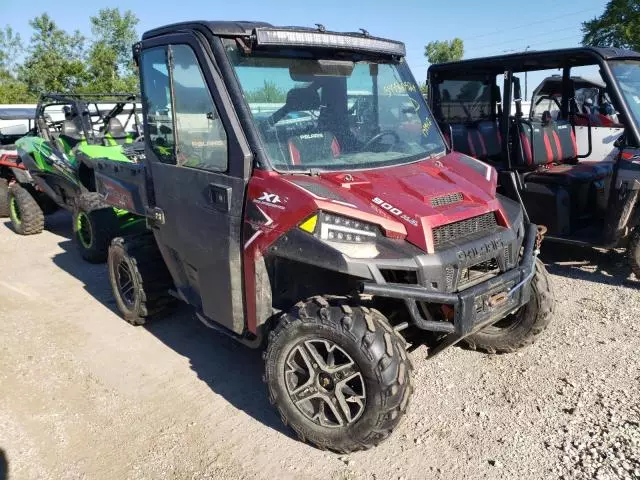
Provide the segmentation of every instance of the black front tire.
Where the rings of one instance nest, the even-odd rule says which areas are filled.
[[[91,263],[101,263],[106,261],[111,240],[118,234],[119,226],[119,219],[112,207],[105,207],[100,196],[96,193],[88,193],[80,196],[73,217],[73,232],[74,240],[83,259]]]
[[[42,210],[29,191],[18,184],[14,182],[9,188],[8,200],[9,202],[9,214],[14,231],[21,235],[29,235],[41,233],[44,228],[44,215]]]
[[[176,300],[168,293],[173,286],[173,282],[151,232],[143,234],[127,237],[117,237],[113,239],[109,248],[107,261],[109,277],[117,307],[126,321],[134,325],[143,325],[149,317],[163,310]]]
[[[544,265],[540,260],[536,259],[536,272],[531,282],[531,296],[530,301],[516,312],[477,333],[465,338],[465,343],[472,349],[476,349],[491,353],[511,353],[534,342],[539,335],[547,328],[551,321],[555,305],[555,301],[548,273]]]
[[[631,235],[627,249],[627,255],[632,271],[637,279],[640,280],[640,225],[633,230]]]
[[[411,380],[412,366],[406,352],[404,339],[393,330],[384,316],[376,310],[351,305],[344,299],[315,297],[295,306],[290,313],[284,315],[270,335],[265,357],[265,380],[268,386],[270,401],[277,407],[284,423],[292,428],[301,440],[321,448],[343,453],[367,449],[377,445],[389,436],[405,414],[412,391]],[[326,402],[314,398],[314,393],[302,401],[296,392],[299,387],[292,387],[291,375],[298,375],[298,370],[292,370],[291,355],[312,342],[336,346],[324,351],[342,352],[342,357],[351,359],[353,367],[358,369],[360,375],[344,372],[335,379],[320,376],[326,374],[322,368],[335,362],[320,363],[321,369],[306,363],[310,370],[302,386],[309,385],[318,390],[316,394],[328,398],[322,382],[327,382],[329,390],[346,381],[345,376],[354,374],[357,381],[362,380],[364,400],[360,394],[338,401],[338,394]],[[359,414],[350,416],[349,411],[331,409],[331,402],[336,405],[348,405],[351,409],[356,401]],[[350,386],[350,393],[358,388]],[[312,414],[317,407],[318,413]]]
[[[10,213],[9,206],[9,186],[8,181],[4,178],[0,178],[0,218],[9,217]]]

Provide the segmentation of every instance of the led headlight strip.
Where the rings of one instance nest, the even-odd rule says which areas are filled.
[[[320,212],[305,220],[300,226],[301,229],[313,234],[323,240],[331,242],[360,243],[364,243],[375,242],[378,235],[378,226],[355,219],[332,213],[324,212]]]
[[[362,35],[312,31],[307,31],[287,29],[257,28],[255,32],[257,46],[286,46],[309,47],[369,52],[401,56],[406,56],[405,45],[400,42]]]

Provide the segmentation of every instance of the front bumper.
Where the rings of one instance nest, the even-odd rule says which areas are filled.
[[[362,282],[361,287],[362,293],[399,299],[405,302],[414,324],[420,329],[451,334],[446,343],[438,347],[438,351],[459,341],[465,337],[501,319],[529,302],[530,296],[530,283],[535,273],[537,225],[529,224],[525,234],[523,255],[519,264],[513,268],[492,278],[457,293],[435,292],[423,286],[398,284]],[[431,318],[427,310],[418,308],[418,302],[450,305],[455,309],[452,321],[438,321]]]

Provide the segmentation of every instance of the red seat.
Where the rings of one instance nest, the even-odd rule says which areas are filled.
[[[502,141],[497,123],[490,120],[485,120],[468,124],[451,124],[452,141],[454,150],[484,161],[488,160],[499,161],[502,147]]]

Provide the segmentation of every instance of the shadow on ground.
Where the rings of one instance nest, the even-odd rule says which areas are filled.
[[[70,239],[72,238],[72,225],[71,214],[64,210],[60,210],[45,217],[45,230],[57,235]],[[13,232],[14,232],[10,219],[4,218],[0,223],[4,227]]]
[[[545,242],[542,248],[541,259],[546,265],[548,270],[551,274],[614,286],[624,286],[632,288],[640,288],[640,281],[633,276],[626,254],[626,250],[601,250],[571,246],[549,242]]]
[[[291,434],[282,423],[268,400],[266,385],[261,381],[264,369],[260,351],[250,349],[221,334],[210,329],[196,319],[191,308],[183,303],[178,305],[149,322],[143,327],[177,353],[189,359],[191,368],[213,391],[226,399],[230,404],[246,413],[265,425],[291,437]],[[53,260],[56,265],[82,282],[86,291],[120,317],[112,293],[105,264],[89,264],[82,259],[72,240],[63,240],[59,245],[64,251],[54,256]]]

